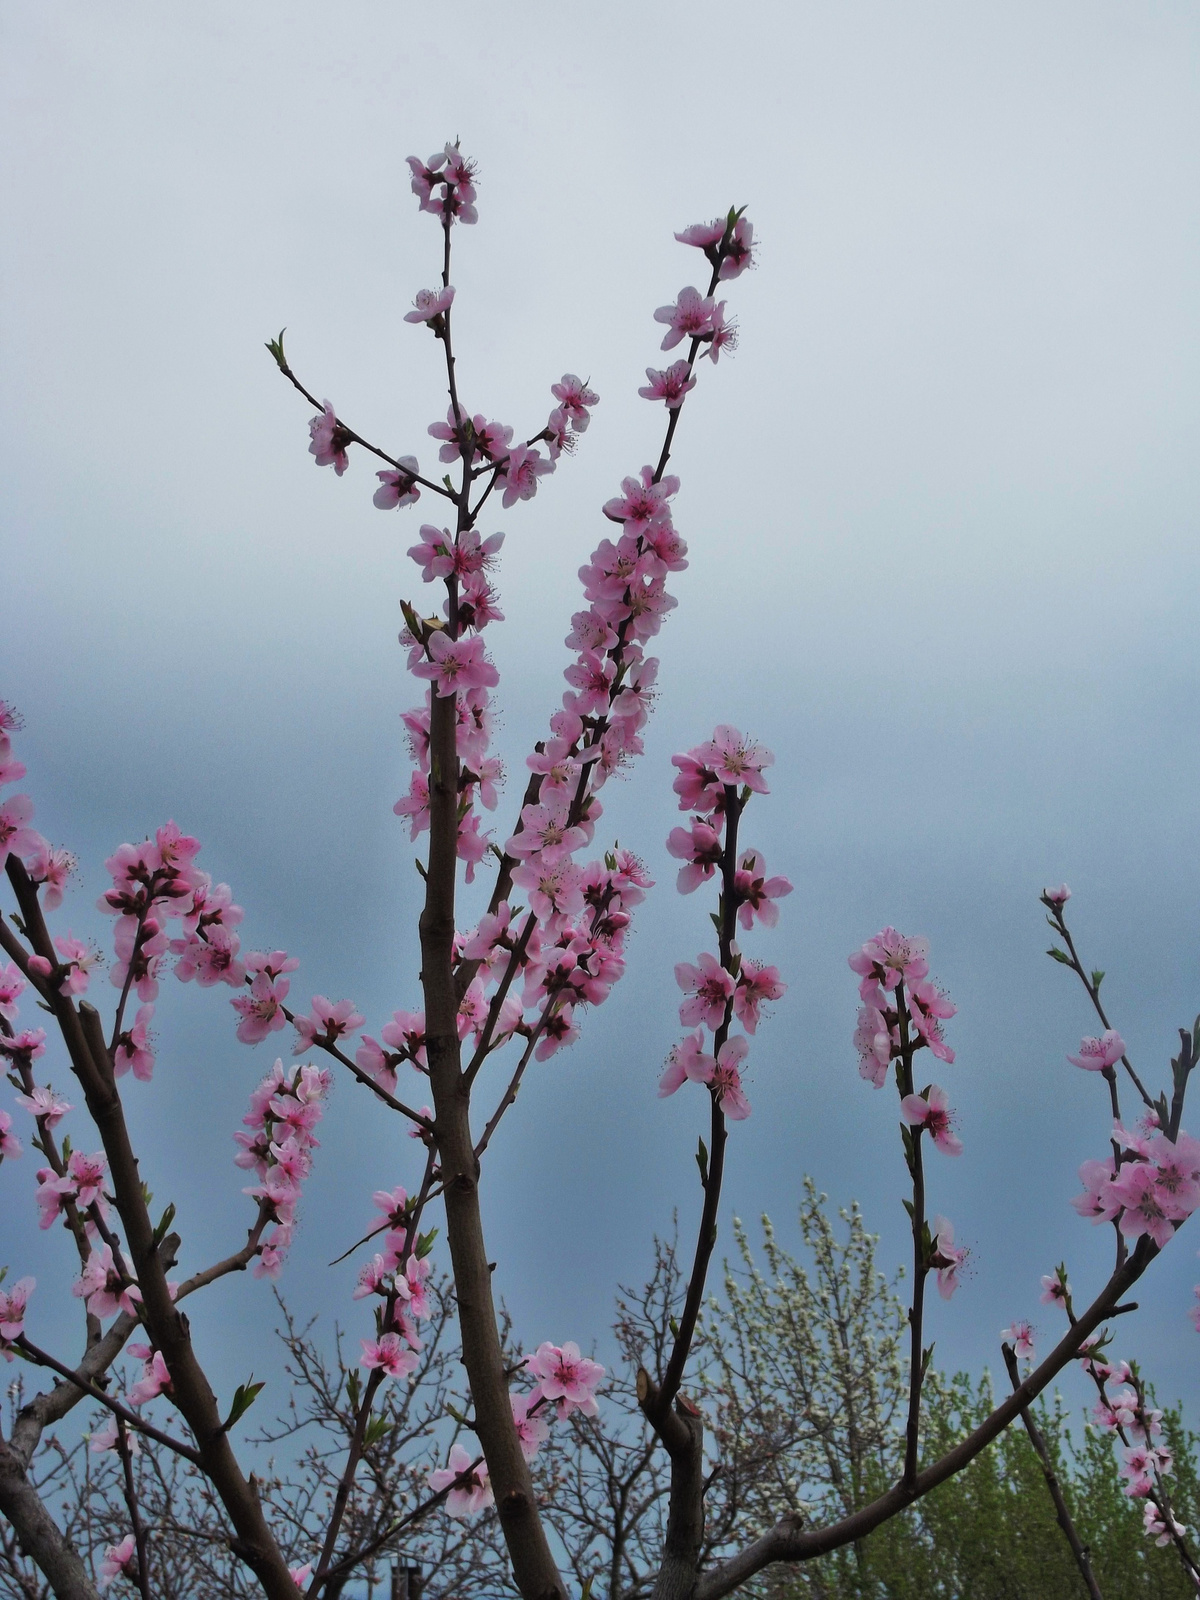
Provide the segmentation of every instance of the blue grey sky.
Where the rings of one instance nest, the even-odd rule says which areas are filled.
[[[467,404],[532,431],[564,369],[588,375],[603,399],[581,450],[526,505],[487,523],[508,533],[498,583],[509,622],[488,639],[502,673],[500,750],[515,773],[557,701],[579,566],[605,529],[599,505],[658,448],[663,414],[635,394],[662,331],[651,314],[700,271],[672,231],[745,203],[761,240],[758,269],[729,287],[742,345],[691,397],[679,434],[677,522],[693,553],[660,644],[662,697],[634,775],[605,791],[606,829],[644,856],[660,885],[640,912],[629,974],[574,1047],[532,1077],[485,1170],[489,1243],[522,1339],[603,1338],[615,1285],[647,1267],[652,1232],[694,1222],[702,1095],[654,1098],[662,1058],[678,1033],[672,965],[705,947],[708,904],[673,892],[671,756],[728,720],[776,750],[772,798],[753,804],[747,832],[796,886],[777,934],[754,936],[791,985],[751,1054],[752,1118],[733,1135],[725,1215],[771,1212],[786,1239],[806,1171],[839,1203],[860,1199],[889,1266],[906,1254],[895,1102],[860,1082],[850,1041],[857,998],[845,954],[887,921],[931,937],[934,969],[959,1004],[949,1088],[967,1153],[933,1166],[931,1201],[972,1245],[977,1272],[930,1320],[942,1364],[995,1367],[1001,1326],[1029,1314],[1050,1333],[1038,1278],[1064,1258],[1080,1293],[1103,1280],[1112,1246],[1068,1207],[1079,1161],[1104,1151],[1108,1112],[1100,1085],[1064,1060],[1093,1025],[1082,996],[1046,957],[1039,888],[1066,878],[1077,931],[1140,1071],[1160,1086],[1179,1026],[1200,1011],[1196,606],[1200,13],[1193,3],[711,4],[420,7],[376,0],[175,6],[45,0],[3,7],[4,689],[28,720],[21,746],[43,830],[82,858],[62,923],[96,932],[105,854],[171,816],[204,839],[203,863],[246,907],[245,942],[299,954],[295,995],[351,996],[375,1027],[417,998],[413,850],[390,805],[408,783],[398,713],[417,699],[395,642],[420,512],[379,513],[364,456],[340,481],[306,455],[308,409],[277,375],[262,342],[285,324],[295,370],[364,434],[432,464],[425,428],[446,406],[434,340],[401,320],[416,290],[434,281],[439,236],[409,194],[404,158],[457,136],[480,164],[479,223],[456,240],[456,345]],[[227,996],[167,983],[159,1008],[160,1068],[128,1096],[152,1188],[178,1200],[188,1266],[230,1249],[250,1217],[229,1138],[271,1053],[235,1044]],[[323,1266],[359,1233],[373,1188],[415,1178],[414,1147],[347,1082],[336,1093],[284,1291],[357,1327],[348,1267]],[[1197,1338],[1185,1315],[1199,1271],[1190,1227],[1152,1270],[1118,1342],[1169,1395],[1197,1401]],[[67,1240],[37,1236],[28,1161],[0,1170],[0,1259],[40,1276],[38,1332],[67,1336]],[[242,1282],[218,1290],[192,1320],[223,1384],[259,1369],[273,1310],[265,1286]]]

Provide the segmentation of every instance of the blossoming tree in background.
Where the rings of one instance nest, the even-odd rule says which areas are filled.
[[[455,145],[426,162],[411,158],[413,192],[442,231],[441,283],[418,293],[408,321],[428,329],[444,350],[449,411],[429,428],[444,475],[368,442],[298,380],[278,337],[269,347],[282,373],[313,406],[310,453],[340,476],[364,453],[377,458],[375,504],[386,512],[436,507],[409,552],[432,599],[403,599],[403,647],[424,699],[404,716],[415,765],[407,793],[393,807],[425,850],[420,984],[373,1034],[349,998],[292,1004],[299,959],[279,949],[241,949],[242,908],[199,864],[200,843],[172,822],[112,855],[100,908],[114,918],[110,977],[118,998],[107,1020],[86,996],[100,952],[51,927],[73,860],[34,831],[32,801],[21,793],[0,805],[0,852],[16,907],[0,917],[0,1045],[41,1161],[34,1196],[45,1230],[61,1223],[77,1262],[84,1352],[68,1362],[37,1343],[33,1275],[23,1272],[0,1296],[2,1350],[62,1379],[23,1404],[0,1453],[0,1510],[57,1595],[83,1598],[118,1578],[150,1598],[149,1543],[131,1464],[139,1437],[185,1461],[208,1485],[230,1548],[272,1600],[336,1593],[359,1564],[437,1507],[467,1519],[493,1507],[516,1589],[528,1600],[566,1596],[567,1585],[531,1464],[566,1419],[594,1416],[603,1369],[569,1340],[513,1362],[498,1318],[479,1195],[480,1166],[529,1069],[566,1047],[623,974],[629,920],[651,884],[636,855],[597,844],[605,782],[640,754],[659,664],[648,650],[676,601],[667,588],[688,553],[672,514],[680,480],[667,472],[688,393],[736,339],[720,293],[752,263],[753,229],[738,209],[675,236],[705,258],[709,277],[657,311],[664,351],[685,350],[638,390],[666,415],[660,451],[602,507],[611,528],[580,571],[584,605],[570,620],[565,693],[533,753],[511,833],[489,827],[503,771],[492,746],[493,692],[499,687],[485,632],[504,620],[493,580],[503,535],[484,532],[485,514],[532,498],[584,434],[599,396],[572,373],[553,385],[548,420],[523,436],[461,398],[453,339],[452,245],[457,225],[475,222],[475,170]],[[1102,1327],[1200,1199],[1200,1147],[1180,1130],[1197,1035],[1185,1034],[1170,1099],[1151,1100],[1103,1016],[1097,975],[1086,976],[1062,919],[1065,889],[1044,898],[1107,1031],[1078,1057],[1105,1077],[1115,1124],[1111,1159],[1086,1164],[1083,1212],[1113,1224],[1117,1256],[1110,1277],[1078,1312],[1060,1275],[1068,1328],[1048,1355],[952,1449],[922,1458],[922,1401],[932,1349],[923,1342],[928,1279],[946,1300],[955,1293],[966,1252],[927,1198],[926,1140],[940,1158],[960,1155],[948,1093],[917,1070],[928,1058],[950,1066],[952,1003],[930,979],[926,943],[885,928],[850,958],[862,999],[856,1038],[864,1078],[897,1087],[913,1251],[903,1458],[896,1478],[869,1501],[814,1527],[790,1503],[717,1558],[705,1538],[706,1420],[686,1389],[715,1241],[729,1128],[752,1113],[742,1076],[765,1005],[785,992],[780,974],[756,943],[793,887],[747,838],[748,808],[766,798],[770,752],[728,723],[673,760],[683,822],[668,838],[681,892],[708,896],[714,945],[676,967],[683,1033],[659,1079],[659,1095],[704,1096],[709,1126],[697,1149],[701,1192],[692,1261],[662,1339],[636,1375],[636,1404],[670,1464],[669,1506],[654,1593],[662,1600],[717,1600],[775,1563],[804,1561],[860,1540],[973,1461],[1071,1361],[1083,1356],[1102,1381],[1130,1381],[1133,1408],[1101,1394],[1131,1441],[1131,1491],[1146,1496],[1150,1534],[1179,1541],[1163,1482],[1168,1467],[1137,1374],[1101,1363]],[[293,1562],[233,1441],[259,1386],[248,1383],[219,1403],[183,1309],[187,1298],[236,1270],[278,1276],[290,1247],[333,1075],[347,1075],[395,1118],[405,1182],[377,1195],[354,1299],[365,1302],[349,1439],[319,1544]],[[152,1216],[125,1117],[123,1094],[154,1092],[153,1018],[161,979],[171,965],[177,980],[230,990],[237,1039],[250,1047],[292,1028],[294,1065],[278,1060],[255,1091],[236,1137],[252,1210],[246,1241],[223,1259],[172,1278],[183,1243],[172,1207]],[[434,1208],[443,1217],[470,1409],[420,1505],[363,1544],[345,1519],[358,1472],[387,1426],[383,1388],[417,1381],[433,1302],[429,1281]],[[28,1475],[38,1440],[85,1398],[111,1415],[102,1441],[122,1463],[129,1528],[90,1573]],[[474,928],[457,926],[458,873],[491,882],[487,910]],[[0,706],[0,784],[19,782],[14,709]],[[1117,1063],[1145,1101],[1144,1127],[1128,1132],[1120,1121]],[[118,1396],[108,1377],[123,1351],[143,1361],[142,1376]],[[21,1154],[14,1113],[0,1112],[3,1159]],[[54,1023],[56,1057],[26,1010],[32,1000]],[[1015,1359],[1033,1355],[1027,1326],[1006,1331]],[[499,1092],[482,1099],[493,1057],[502,1065]]]

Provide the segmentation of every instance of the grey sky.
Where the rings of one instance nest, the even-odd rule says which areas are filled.
[[[887,921],[932,937],[935,969],[960,1005],[945,1083],[960,1112],[966,1155],[934,1167],[932,1201],[975,1247],[978,1274],[932,1320],[940,1361],[995,1365],[1000,1327],[1037,1307],[1038,1277],[1065,1256],[1080,1289],[1099,1281],[1111,1246],[1067,1207],[1079,1161],[1104,1149],[1107,1110],[1098,1086],[1064,1062],[1090,1023],[1081,998],[1045,957],[1038,889],[1066,877],[1076,921],[1137,1064],[1159,1085],[1178,1026],[1200,1009],[1196,783],[1198,65],[1200,16],[1194,4],[612,4],[594,8],[341,4],[42,4],[4,6],[4,687],[28,718],[22,745],[43,830],[77,850],[86,870],[63,922],[93,930],[104,854],[172,815],[205,841],[202,861],[245,905],[248,945],[285,945],[303,959],[295,994],[351,995],[374,1025],[416,999],[414,854],[389,808],[407,781],[397,713],[417,699],[395,644],[399,600],[420,582],[403,554],[425,511],[380,514],[365,457],[339,482],[306,455],[308,413],[261,347],[284,323],[296,371],[367,436],[432,462],[425,426],[445,411],[435,342],[400,318],[436,271],[437,232],[409,195],[403,159],[457,135],[480,163],[480,224],[457,238],[455,336],[469,406],[536,427],[563,370],[589,374],[603,399],[580,453],[503,526],[502,752],[515,770],[557,700],[578,567],[604,529],[598,505],[658,447],[662,413],[635,396],[662,333],[650,314],[699,273],[672,230],[744,202],[761,238],[760,268],[729,287],[743,340],[688,404],[674,461],[692,563],[661,641],[662,699],[632,781],[606,790],[606,827],[645,856],[660,885],[641,915],[629,975],[571,1053],[542,1068],[496,1147],[485,1180],[498,1278],[526,1341],[602,1334],[614,1285],[646,1266],[651,1231],[693,1220],[701,1096],[654,1099],[657,1070],[677,1031],[671,964],[704,948],[707,905],[673,891],[669,755],[730,719],[777,751],[773,798],[754,805],[748,831],[797,886],[777,935],[756,937],[792,986],[751,1055],[752,1120],[734,1132],[728,1200],[746,1218],[769,1209],[786,1234],[806,1170],[840,1203],[859,1197],[891,1263],[905,1248],[894,1104],[857,1079],[848,951]],[[158,1011],[164,1053],[152,1088],[131,1090],[154,1189],[178,1197],[191,1260],[227,1249],[248,1218],[229,1137],[269,1056],[234,1044],[227,997],[170,983]],[[347,1274],[321,1265],[354,1237],[374,1186],[413,1178],[411,1146],[341,1084],[284,1290],[353,1322]],[[1196,1398],[1196,1338],[1185,1317],[1197,1271],[1190,1228],[1151,1272],[1123,1335],[1167,1394]],[[237,1379],[272,1318],[265,1289],[240,1283],[201,1313]],[[46,1281],[25,1162],[0,1171],[0,1257]]]

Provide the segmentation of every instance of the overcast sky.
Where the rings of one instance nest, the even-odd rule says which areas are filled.
[[[417,1000],[415,854],[390,806],[408,782],[398,714],[417,699],[395,642],[420,512],[379,513],[364,456],[339,481],[306,454],[308,408],[277,374],[262,342],[285,325],[295,370],[369,438],[433,464],[425,427],[445,410],[435,342],[401,316],[437,271],[438,231],[410,196],[404,159],[456,136],[479,163],[479,225],[456,239],[456,352],[467,405],[533,431],[563,370],[589,375],[602,400],[582,449],[526,505],[486,523],[508,533],[498,580],[508,623],[488,634],[501,673],[502,752],[515,772],[557,701],[579,566],[606,528],[598,506],[657,450],[663,415],[635,394],[662,334],[651,314],[701,270],[672,232],[744,203],[761,242],[758,269],[729,287],[742,346],[697,388],[679,429],[677,522],[693,553],[660,644],[662,698],[632,778],[605,791],[605,829],[642,854],[660,885],[641,911],[628,976],[573,1050],[538,1070],[490,1155],[485,1178],[489,1247],[524,1341],[603,1338],[614,1287],[646,1269],[654,1230],[694,1226],[703,1096],[654,1097],[661,1061],[678,1032],[672,965],[706,947],[708,904],[673,892],[671,756],[728,720],[776,750],[772,798],[754,803],[747,832],[796,886],[777,934],[754,938],[792,986],[751,1053],[752,1119],[732,1132],[726,1215],[771,1212],[788,1240],[805,1172],[839,1204],[859,1198],[890,1267],[907,1253],[895,1101],[860,1082],[850,1041],[857,998],[845,955],[885,922],[931,937],[934,969],[958,1003],[948,1087],[967,1151],[956,1164],[932,1157],[931,1201],[973,1246],[976,1274],[929,1318],[942,1365],[996,1366],[1000,1327],[1022,1315],[1058,1336],[1037,1284],[1063,1258],[1082,1295],[1104,1280],[1112,1243],[1069,1209],[1079,1162],[1106,1149],[1103,1087],[1064,1060],[1093,1025],[1083,997],[1046,957],[1038,891],[1065,877],[1079,937],[1140,1071],[1160,1088],[1178,1028],[1200,1011],[1197,708],[1199,10],[1189,3],[685,3],[425,7],[385,3],[9,3],[3,5],[3,686],[28,721],[21,747],[42,828],[83,863],[62,923],[96,933],[105,854],[171,816],[204,840],[202,862],[246,907],[245,943],[299,954],[295,995],[351,996],[374,1027]],[[153,1085],[127,1095],[155,1194],[178,1200],[187,1267],[227,1252],[250,1217],[229,1138],[271,1053],[236,1045],[227,995],[171,983],[158,1010],[162,1055]],[[298,1305],[366,1326],[347,1296],[353,1268],[323,1266],[359,1233],[373,1187],[415,1179],[414,1147],[347,1082],[335,1097],[284,1288]],[[1187,1319],[1200,1237],[1190,1227],[1148,1274],[1115,1348],[1194,1409],[1199,1342]],[[0,1260],[41,1277],[36,1331],[67,1339],[67,1239],[36,1234],[29,1160],[0,1171]],[[256,1367],[273,1314],[266,1286],[238,1281],[194,1309],[202,1353],[226,1386]]]

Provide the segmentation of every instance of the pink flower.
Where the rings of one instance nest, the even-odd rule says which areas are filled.
[[[962,1153],[963,1145],[952,1130],[952,1116],[945,1091],[936,1085],[931,1085],[924,1096],[913,1094],[904,1096],[901,1101],[901,1116],[909,1126],[924,1127],[939,1148],[949,1155],[956,1156]]]
[[[567,859],[550,864],[535,857],[518,865],[513,871],[513,884],[527,891],[530,909],[543,921],[556,915],[577,916],[583,909],[582,872]]]
[[[75,1296],[85,1299],[88,1312],[100,1319],[114,1315],[120,1310],[136,1317],[141,1297],[136,1285],[125,1285],[115,1266],[112,1249],[104,1244],[99,1250],[93,1249],[79,1279],[73,1284],[72,1291]]]
[[[31,1030],[23,1030],[12,1035],[0,1035],[0,1056],[6,1056],[11,1060],[28,1065],[45,1054],[45,1030],[40,1028]]]
[[[1166,1547],[1176,1539],[1184,1539],[1187,1530],[1172,1518],[1169,1526],[1164,1514],[1152,1500],[1147,1499],[1143,1509],[1144,1531],[1146,1536],[1153,1539],[1157,1547]]]
[[[21,1336],[24,1330],[23,1325],[29,1300],[36,1286],[36,1279],[28,1276],[18,1280],[7,1292],[0,1286],[0,1349]]]
[[[289,1575],[299,1591],[305,1592],[312,1576],[313,1564],[309,1562],[293,1567],[289,1567]]]
[[[679,491],[680,481],[676,475],[666,475],[656,483],[653,466],[642,467],[640,477],[628,477],[622,480],[622,495],[605,502],[602,508],[604,515],[611,520],[624,524],[626,532],[642,535],[652,526],[670,525],[671,518],[670,499]]]
[[[1168,1211],[1169,1197],[1160,1190],[1157,1171],[1150,1163],[1134,1162],[1123,1165],[1116,1176],[1107,1186],[1108,1199],[1117,1202],[1124,1208],[1118,1225],[1121,1233],[1132,1239],[1148,1233],[1160,1249],[1173,1237],[1174,1229]]]
[[[352,1002],[343,1000],[334,1005],[325,996],[317,995],[312,998],[312,1014],[296,1016],[294,1023],[298,1038],[293,1054],[300,1054],[311,1045],[333,1045],[339,1038],[360,1026],[365,1018],[356,1012]]]
[[[393,810],[396,815],[409,818],[410,826],[410,837],[414,842],[419,834],[430,826],[428,779],[421,771],[414,771],[411,776],[409,793],[394,803]]]
[[[1051,1275],[1043,1275],[1041,1280],[1042,1290],[1039,1301],[1044,1304],[1065,1304],[1066,1298],[1069,1293],[1069,1286],[1059,1274],[1055,1273]]]
[[[0,968],[0,1017],[11,1023],[15,1022],[18,1012],[16,1002],[27,985],[15,963],[10,962]]]
[[[34,813],[33,803],[27,795],[15,795],[0,804],[0,868],[4,865],[10,853],[23,857],[36,851],[46,844],[41,835],[27,825]]]
[[[735,872],[735,890],[741,901],[738,911],[738,920],[743,929],[752,930],[756,919],[768,928],[778,924],[779,914],[775,901],[793,892],[793,884],[784,876],[765,877],[765,861],[760,852],[753,850],[743,856],[740,868]]]
[[[539,803],[525,806],[521,813],[521,831],[513,835],[505,845],[505,852],[516,859],[538,858],[548,866],[562,860],[581,848],[587,842],[587,835],[581,827],[567,825],[568,805],[564,802],[556,806],[547,806]]]
[[[339,476],[345,472],[348,462],[346,447],[351,440],[351,434],[339,423],[331,403],[326,399],[321,414],[311,420],[309,425],[311,438],[309,450],[319,466],[332,465]]]
[[[117,1576],[130,1576],[135,1569],[137,1552],[135,1537],[131,1532],[118,1544],[108,1546],[101,1562],[99,1584],[101,1588],[107,1587]]]
[[[522,1453],[526,1461],[532,1461],[536,1456],[541,1444],[547,1439],[549,1430],[544,1409],[530,1410],[540,1398],[540,1390],[529,1394],[511,1394],[510,1399],[513,1417],[521,1447]]]
[[[169,1389],[171,1380],[165,1361],[160,1351],[153,1351],[144,1364],[142,1377],[131,1389],[127,1397],[129,1404],[134,1407],[139,1407],[147,1403]]]
[[[455,295],[455,290],[453,286],[437,289],[424,289],[418,292],[414,301],[414,310],[405,315],[404,320],[409,323],[428,323],[442,316],[452,305]]]
[[[928,941],[923,938],[908,938],[888,926],[848,958],[851,968],[864,979],[861,989],[877,981],[887,991],[894,990],[898,982],[904,981],[909,988],[928,975]]]
[[[120,1034],[113,1057],[114,1075],[119,1077],[132,1068],[134,1077],[140,1081],[151,1081],[155,1057],[150,1045],[149,1024],[154,1014],[154,1004],[146,1004],[139,1008],[133,1026]]]
[[[911,1016],[919,1036],[937,1058],[947,1063],[955,1061],[954,1052],[944,1041],[941,1022],[956,1014],[956,1008],[944,992],[926,979],[913,983],[909,995]]]
[[[736,323],[726,319],[725,313],[726,301],[721,301],[714,308],[711,318],[712,330],[709,336],[708,348],[703,352],[714,364],[718,364],[720,352],[727,348],[731,353],[737,348],[739,335]]]
[[[859,1071],[862,1078],[873,1083],[876,1088],[881,1088],[885,1083],[892,1052],[892,1041],[886,1019],[877,1008],[865,1004],[859,1011],[853,1042],[860,1058]]]
[[[682,404],[687,392],[695,386],[696,380],[690,373],[689,362],[680,359],[665,370],[645,369],[649,384],[638,389],[639,396],[652,400],[664,400],[668,409],[677,409]]]
[[[528,500],[536,494],[538,478],[555,470],[554,462],[543,457],[539,451],[524,445],[516,445],[509,453],[501,468],[501,474],[504,484],[502,505],[507,510],[519,500]]]
[[[250,1045],[256,1044],[267,1037],[269,1033],[281,1030],[286,1022],[282,1007],[290,988],[289,979],[280,977],[272,981],[267,972],[259,970],[251,983],[249,994],[235,997],[230,1002],[241,1018],[236,1031],[236,1036],[240,1042]]]
[[[568,1340],[561,1348],[547,1342],[542,1343],[534,1354],[526,1358],[526,1367],[538,1381],[538,1390],[545,1400],[558,1403],[559,1417],[565,1417],[578,1408],[585,1416],[595,1417],[598,1413],[595,1391],[605,1374],[603,1366],[582,1356],[577,1344]]]
[[[717,1057],[716,1066],[711,1082],[711,1088],[723,1113],[732,1120],[743,1120],[749,1116],[751,1108],[742,1088],[740,1073],[738,1065],[748,1054],[748,1041],[741,1035],[728,1040],[722,1047]]]
[[[12,1132],[12,1118],[8,1112],[0,1110],[0,1161],[5,1158],[14,1159],[22,1155],[22,1147],[20,1141]]]
[[[664,350],[673,348],[686,338],[700,338],[711,334],[714,303],[711,297],[702,297],[696,288],[689,286],[681,290],[677,300],[674,304],[658,308],[654,314],[655,320],[668,325],[668,331],[660,347]]]
[[[87,992],[91,969],[104,961],[100,951],[76,938],[69,931],[65,937],[56,937],[54,943],[68,970],[59,987],[60,995],[73,996]]]
[[[674,969],[676,981],[680,988],[691,997],[683,1002],[680,1008],[680,1020],[686,1026],[691,1027],[703,1023],[714,1033],[726,1019],[728,1004],[735,991],[735,981],[711,953],[703,952],[699,957],[699,967],[684,962],[677,964]]]
[[[32,881],[41,887],[41,902],[44,910],[55,910],[62,904],[66,883],[77,867],[76,857],[68,850],[52,848],[46,840],[41,840],[39,846],[26,860],[26,866]]]
[[[421,497],[416,478],[420,468],[416,457],[405,456],[398,459],[398,469],[377,471],[380,487],[373,496],[373,504],[380,509],[391,509],[414,503]]]
[[[704,1033],[698,1029],[673,1048],[659,1082],[658,1097],[664,1098],[676,1092],[683,1082],[689,1080],[707,1084],[712,1081],[716,1068],[715,1057],[704,1052]]]
[[[414,1371],[419,1358],[395,1332],[387,1332],[377,1341],[362,1340],[363,1355],[359,1365],[369,1369],[380,1369],[393,1378],[406,1377]]]
[[[734,994],[734,1014],[751,1036],[757,1031],[761,1003],[780,999],[788,987],[780,981],[778,967],[765,965],[745,958],[741,965]]]
[[[955,1247],[953,1225],[942,1216],[936,1216],[933,1221],[934,1251],[928,1264],[937,1270],[938,1291],[943,1298],[949,1300],[959,1285],[961,1272],[970,1252],[967,1247]]]
[[[1009,1327],[1001,1330],[1000,1338],[1012,1346],[1015,1354],[1020,1359],[1032,1359],[1034,1352],[1034,1340],[1032,1326],[1027,1320],[1014,1321]]]
[[[35,1087],[30,1094],[17,1096],[16,1103],[36,1118],[45,1120],[46,1129],[53,1129],[66,1113],[75,1107],[61,1098],[49,1085],[42,1087]]]
[[[1110,1189],[1114,1171],[1111,1158],[1104,1160],[1087,1160],[1078,1168],[1078,1174],[1085,1187],[1083,1193],[1072,1198],[1071,1203],[1080,1216],[1091,1218],[1094,1223],[1111,1220],[1117,1216],[1122,1204],[1111,1196]]]
[[[1065,882],[1055,887],[1044,888],[1042,898],[1056,908],[1061,908],[1071,896],[1071,892]]]
[[[1126,1046],[1119,1033],[1109,1028],[1100,1038],[1089,1037],[1082,1039],[1078,1055],[1066,1057],[1073,1064],[1088,1071],[1103,1071],[1111,1068],[1124,1055]]]
[[[551,386],[551,393],[568,415],[573,429],[577,434],[586,431],[590,421],[590,409],[599,403],[599,397],[586,382],[571,373],[563,374],[561,381]]]
[[[449,697],[459,689],[493,687],[499,683],[499,676],[494,666],[486,660],[482,638],[478,635],[453,641],[445,631],[437,631],[428,639],[429,660],[419,662],[412,668],[416,676],[433,680],[438,696]]]
[[[1161,1133],[1149,1139],[1149,1152],[1158,1167],[1157,1187],[1164,1208],[1173,1220],[1185,1220],[1200,1204],[1200,1182],[1197,1177],[1200,1166],[1200,1144],[1183,1132],[1174,1143]]]
[[[770,793],[762,775],[764,770],[774,764],[774,756],[769,750],[744,736],[732,725],[718,725],[710,739],[689,754],[712,769],[718,781],[723,785],[744,786],[759,794]]]
[[[493,1504],[494,1496],[489,1482],[487,1466],[482,1461],[476,1466],[467,1451],[459,1443],[451,1447],[448,1468],[437,1469],[430,1474],[429,1483],[435,1493],[450,1488],[445,1504],[448,1514],[458,1517],[467,1517]]]
[[[719,276],[722,281],[728,281],[737,277],[753,263],[753,226],[746,217],[742,216],[736,220],[731,234],[723,249]]]
[[[712,876],[716,868],[722,864],[724,849],[720,833],[713,827],[699,818],[693,818],[689,829],[678,827],[672,830],[666,842],[668,851],[674,857],[687,863],[678,873],[677,886],[680,893],[691,893],[703,882]]]

